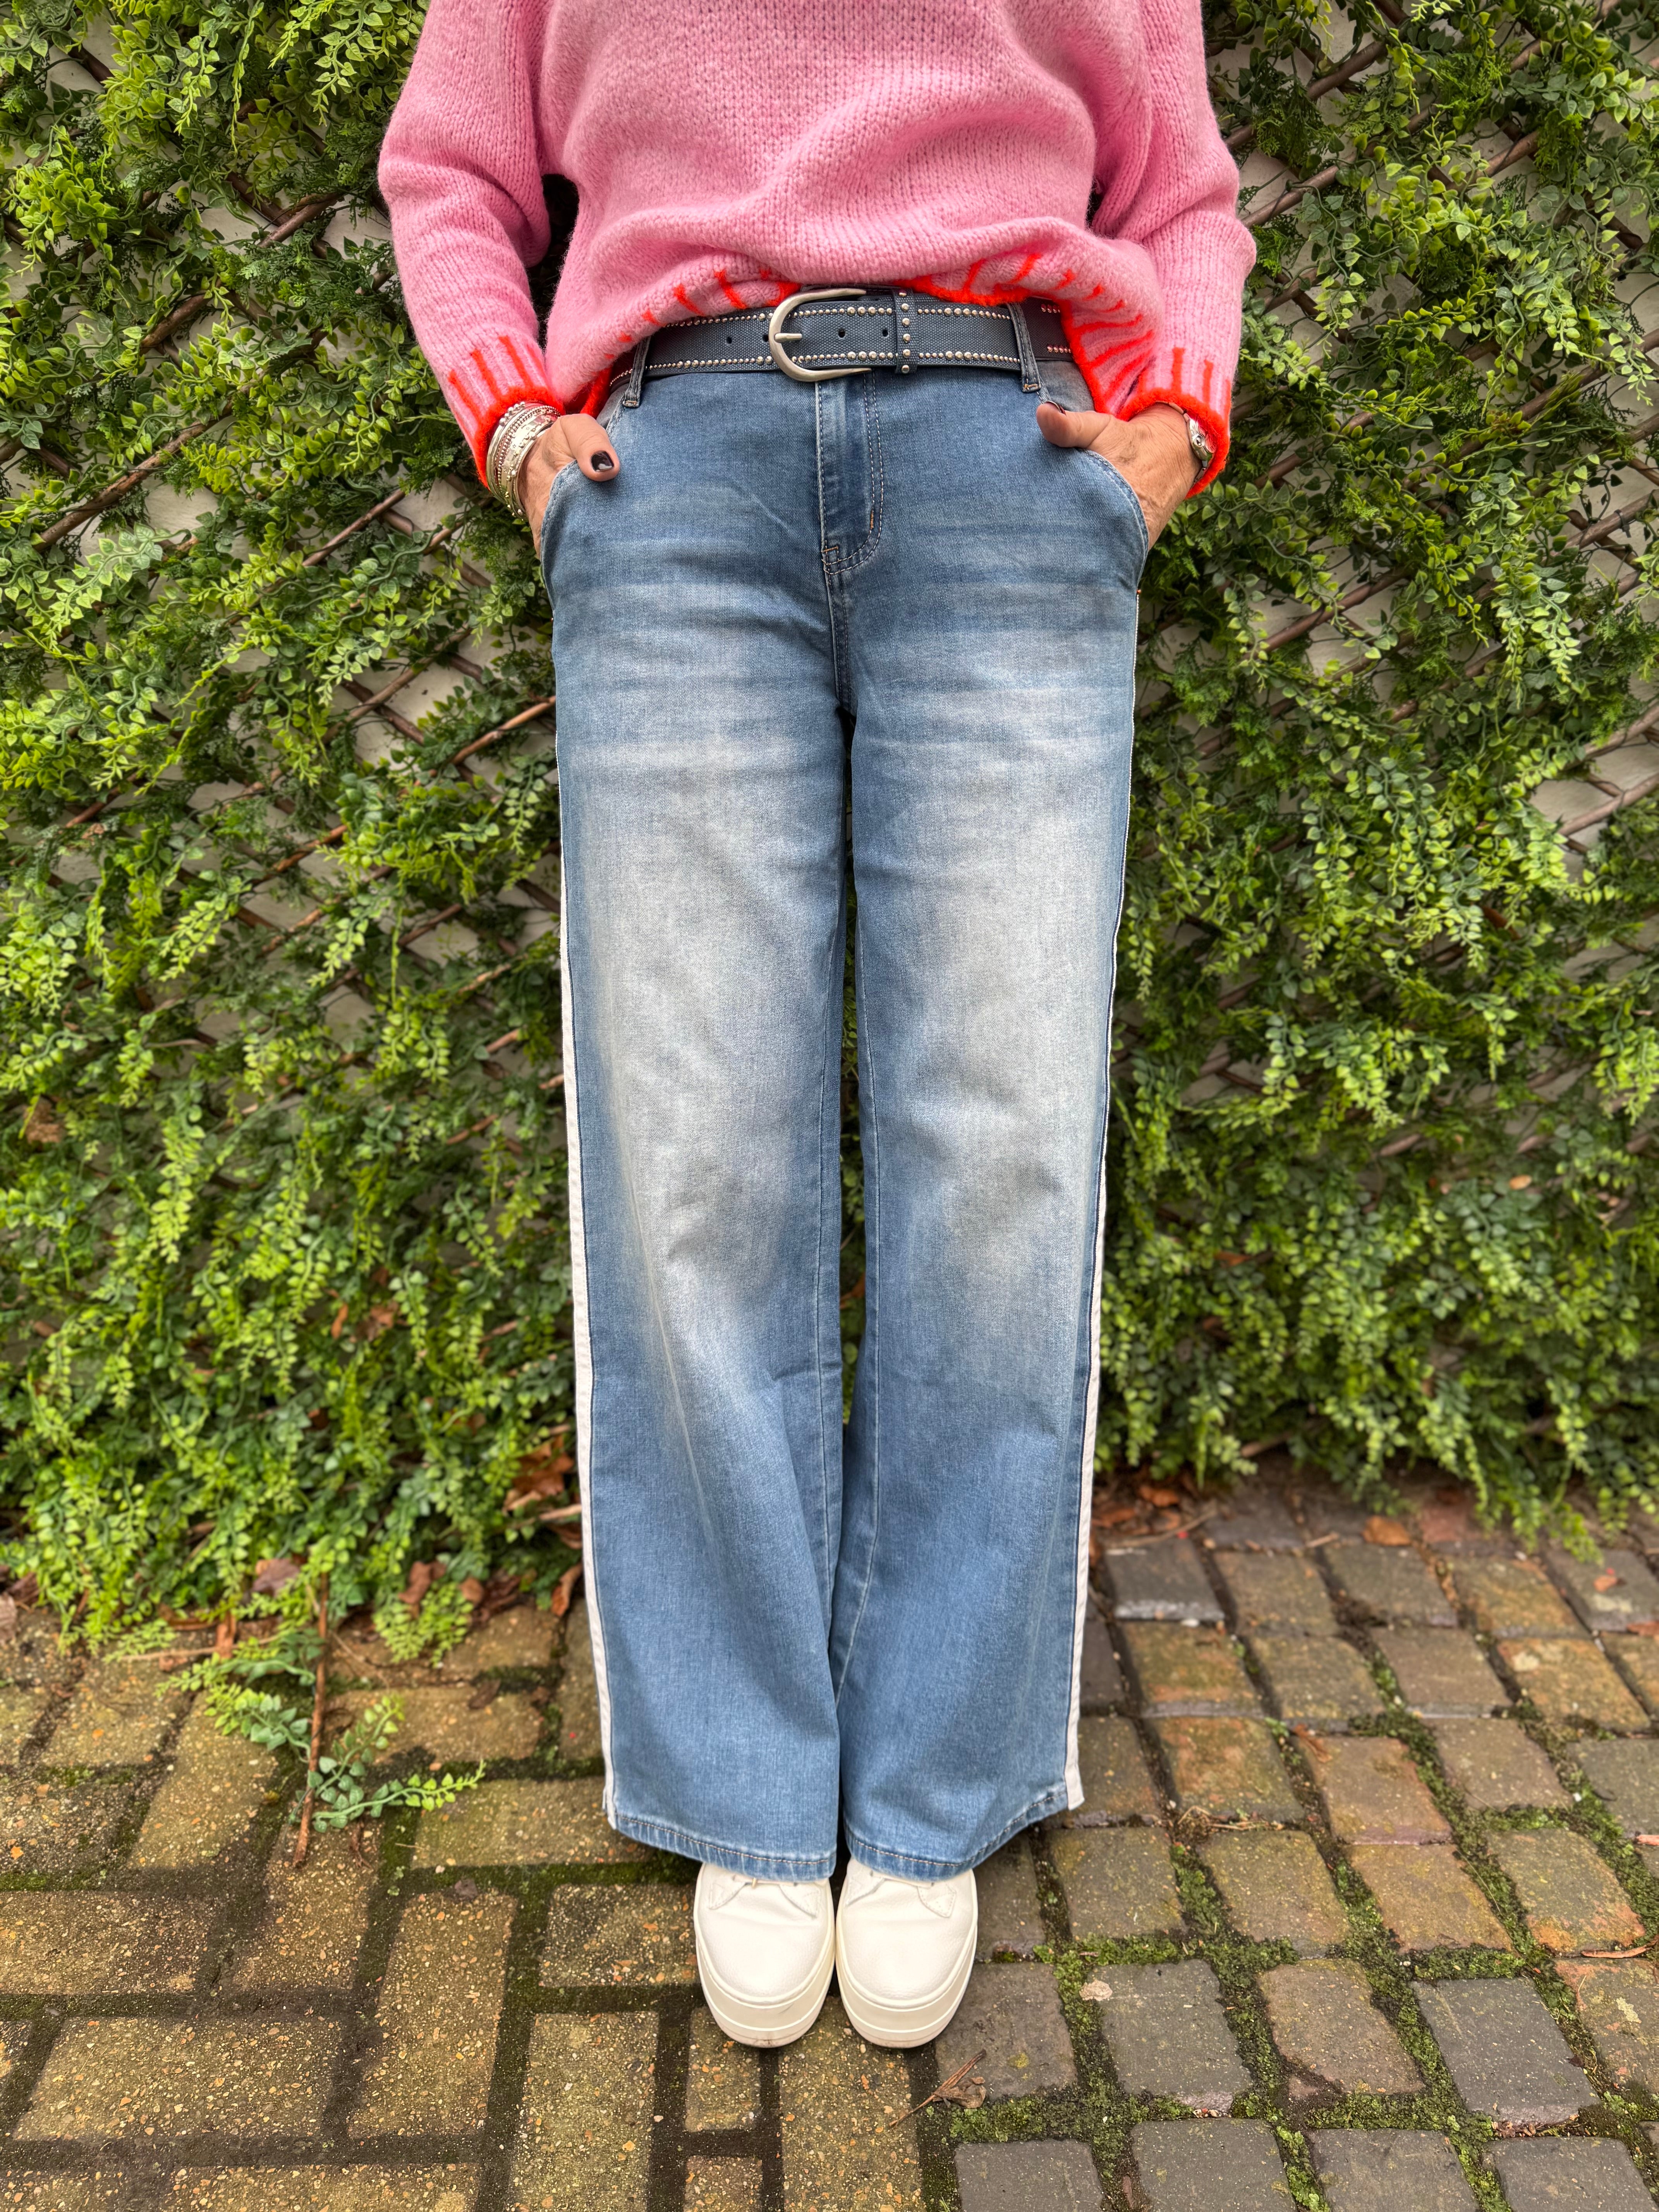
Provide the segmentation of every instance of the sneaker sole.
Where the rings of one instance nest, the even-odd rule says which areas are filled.
[[[825,2002],[836,1956],[833,1920],[826,1928],[821,1954],[804,1990],[769,2006],[724,1990],[710,1968],[700,1927],[695,1929],[696,1956],[703,2002],[726,2036],[750,2048],[776,2048],[799,2040],[813,2026]],[[793,2008],[787,2014],[781,2011],[781,2003]]]
[[[864,1996],[846,1969],[837,1927],[836,1957],[841,2001],[849,2022],[866,2042],[886,2048],[908,2049],[932,2041],[948,2025],[960,2006],[972,1971],[977,1939],[977,1909],[961,1958],[946,1984],[912,2006],[890,2006]]]

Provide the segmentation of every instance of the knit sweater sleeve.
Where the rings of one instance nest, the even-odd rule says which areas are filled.
[[[1094,223],[1098,231],[1139,244],[1150,258],[1160,283],[1164,305],[1161,329],[1131,394],[1115,410],[1127,420],[1158,404],[1174,404],[1204,425],[1214,448],[1214,459],[1193,488],[1200,491],[1219,473],[1227,456],[1231,395],[1241,338],[1243,288],[1255,256],[1253,240],[1237,215],[1238,172],[1214,119],[1206,76],[1200,0],[1140,0],[1151,91],[1143,158],[1103,178],[1104,194]]]
[[[526,271],[547,250],[550,229],[542,185],[538,108],[544,0],[431,0],[410,73],[384,141],[378,177],[390,214],[399,276],[416,335],[470,444],[481,475],[490,434],[508,405],[526,399],[560,405],[549,385]]]

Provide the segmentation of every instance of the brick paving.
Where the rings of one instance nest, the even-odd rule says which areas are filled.
[[[1259,1634],[1251,1638],[1249,1647],[1280,1717],[1289,1723],[1329,1729],[1346,1729],[1353,1720],[1381,1714],[1385,1707],[1376,1683],[1358,1653],[1343,1641],[1322,1636]]]
[[[484,1784],[441,1812],[317,1839],[303,1870],[288,1866],[295,1775],[191,1710],[153,1660],[67,1658],[35,1614],[0,1650],[0,2212],[1262,2212],[1582,2207],[1632,2212],[1659,2194],[1659,1523],[1586,1562],[1478,1529],[1461,1500],[1425,1497],[1383,1522],[1332,1493],[1264,1485],[1208,1508],[1111,1521],[1100,1535],[1084,1652],[1081,1805],[1013,1842],[982,1870],[980,1953],[962,2012],[936,2047],[902,2055],[865,2047],[832,2000],[807,2039],[763,2055],[728,2043],[699,2002],[686,1863],[617,1838],[601,1810],[597,1703],[580,1601],[562,1625],[527,1607],[495,1617],[439,1668],[397,1668],[356,1631],[343,1642],[335,1711],[343,1722],[384,1676],[404,1695],[404,1769],[483,1758]],[[969,2103],[921,2101],[966,2066]]]

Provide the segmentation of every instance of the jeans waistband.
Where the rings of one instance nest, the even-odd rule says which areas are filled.
[[[903,288],[872,288],[836,298],[801,293],[775,309],[746,310],[672,325],[651,335],[617,363],[610,389],[626,384],[632,403],[647,378],[703,372],[791,374],[808,382],[884,369],[903,374],[922,368],[982,368],[1019,374],[1024,389],[1037,391],[1041,369],[1073,360],[1060,310],[1044,300],[985,307],[942,301]]]

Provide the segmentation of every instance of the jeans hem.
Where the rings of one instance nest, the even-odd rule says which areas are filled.
[[[836,1869],[836,1852],[795,1855],[753,1851],[689,1832],[668,1824],[617,1811],[611,1815],[611,1825],[620,1833],[645,1845],[755,1878],[786,1881],[807,1882],[829,1879]]]
[[[849,1826],[846,1832],[849,1851],[862,1863],[877,1872],[921,1882],[949,1880],[978,1867],[1020,1832],[1036,1822],[1066,1808],[1066,1792],[1063,1784],[1046,1791],[1014,1818],[994,1840],[972,1856],[958,1860],[945,1860],[886,1850],[855,1835]]]

